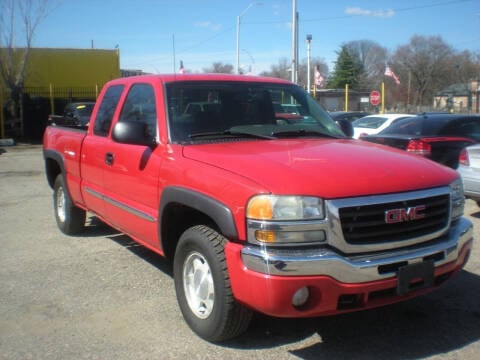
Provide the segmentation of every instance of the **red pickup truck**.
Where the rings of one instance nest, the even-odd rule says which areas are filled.
[[[349,138],[312,97],[297,85],[279,79],[245,76],[184,74],[134,77],[114,80],[105,85],[97,101],[87,130],[50,125],[44,133],[44,157],[48,182],[53,190],[54,213],[59,228],[66,234],[78,234],[85,226],[87,212],[130,236],[140,244],[171,260],[178,303],[186,322],[201,337],[210,341],[221,341],[238,335],[247,329],[254,311],[278,317],[307,317],[336,314],[375,307],[411,298],[435,288],[464,267],[472,248],[472,223],[463,217],[464,197],[461,180],[456,172],[426,159],[394,149]],[[297,116],[285,116],[284,108],[296,108]]]

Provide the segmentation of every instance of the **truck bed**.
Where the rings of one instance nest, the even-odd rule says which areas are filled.
[[[63,168],[63,172],[67,180],[69,191],[73,201],[78,204],[83,204],[80,188],[81,178],[81,157],[80,157],[83,141],[87,133],[86,129],[75,127],[55,125],[49,125],[44,132],[44,147],[46,153],[56,159]],[[48,174],[48,167],[50,163],[47,161],[46,165]]]

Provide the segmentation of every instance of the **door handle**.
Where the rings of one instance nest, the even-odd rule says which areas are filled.
[[[105,164],[109,165],[109,166],[113,165],[114,159],[114,155],[111,153],[106,153],[105,158]]]

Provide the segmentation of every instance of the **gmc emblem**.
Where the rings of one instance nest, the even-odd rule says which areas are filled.
[[[393,209],[385,211],[385,223],[390,224],[410,221],[422,219],[427,215],[423,212],[426,208],[426,205],[417,205],[419,206],[405,208]]]

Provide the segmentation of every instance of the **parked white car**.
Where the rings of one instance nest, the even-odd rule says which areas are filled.
[[[463,149],[459,157],[459,162],[458,171],[462,177],[464,188],[464,193],[466,197],[472,199],[477,202],[478,205],[480,205],[480,144],[469,146]]]
[[[389,126],[394,122],[400,119],[413,116],[415,115],[403,114],[376,114],[362,117],[352,122],[352,125],[354,129],[354,133],[353,138],[357,139],[364,135],[370,135],[378,133]]]

